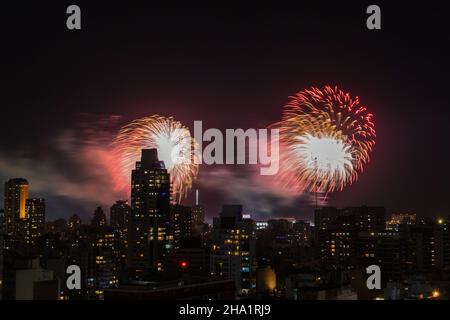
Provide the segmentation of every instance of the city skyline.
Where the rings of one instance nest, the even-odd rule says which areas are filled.
[[[120,305],[127,300],[140,301],[153,313],[167,317],[278,318],[282,310],[292,317],[310,306],[314,315],[326,310],[347,316],[356,305],[384,316],[383,306],[393,306],[403,318],[427,305],[434,309],[450,299],[450,186],[449,109],[450,59],[448,11],[442,3],[428,2],[417,5],[404,1],[295,1],[123,2],[78,0],[73,2],[57,1],[6,2],[2,4],[1,88],[0,163],[0,303],[16,300],[54,300],[44,313],[65,314],[64,307],[78,300],[111,302],[98,312],[112,311],[116,317],[129,317],[130,309]]]
[[[20,220],[26,219],[28,212],[34,210],[35,203],[43,202],[43,212],[46,212],[46,203],[45,198],[36,196],[28,196],[31,189],[29,181],[25,178],[11,178],[4,183],[3,204],[5,208],[9,208],[6,213],[2,208],[6,224],[14,225]],[[47,215],[42,212],[41,224],[45,221],[55,221],[63,219],[70,224],[70,218],[76,216],[80,218],[80,223],[90,223],[93,211],[95,217],[97,210],[102,210],[111,211],[111,216],[118,205],[128,205],[133,198],[133,188],[135,177],[135,171],[141,168],[141,163],[147,163],[145,168],[150,168],[157,164],[157,168],[165,170],[164,161],[158,160],[158,151],[155,149],[142,149],[141,159],[135,164],[136,168],[132,170],[131,179],[131,196],[127,199],[123,198],[115,200],[111,205],[98,205],[89,212],[87,217],[80,216],[78,213],[73,213],[68,217],[57,217],[49,220]],[[247,212],[242,204],[237,203],[223,203],[219,206],[240,206],[244,216],[257,222],[264,222],[270,220],[285,220],[292,221],[307,222],[314,226],[314,217],[310,219],[293,215],[289,216],[273,216],[264,217],[254,216],[249,212]],[[411,211],[402,211],[400,212],[386,212],[386,218],[391,217],[393,221],[411,216],[422,218],[429,218],[433,219],[437,222],[443,220],[449,219],[450,215],[421,215]],[[176,194],[168,191],[173,188],[166,185],[166,193],[171,195],[167,200],[168,205],[173,206],[183,206],[195,208],[197,206],[202,206],[199,194],[199,189],[190,190],[195,194],[194,203],[187,204],[176,201]],[[329,205],[324,201],[319,204],[314,203],[314,211],[330,208],[336,208],[336,206]],[[386,207],[382,206],[373,206],[365,204],[347,205],[337,208],[343,210],[354,207]],[[202,208],[202,220],[212,225],[213,219],[219,213],[214,213],[208,220],[204,215],[204,211]],[[105,216],[105,223],[113,224],[115,220],[111,217]],[[17,216],[13,213],[8,211],[17,211]],[[163,179],[169,179],[169,174]],[[8,216],[14,219],[7,219]],[[144,158],[149,160],[143,160]]]
[[[46,219],[46,201],[42,198],[28,198],[30,185],[24,178],[9,179],[5,184],[5,209],[0,216],[0,299],[5,300],[51,300],[206,299],[211,300],[256,298],[260,299],[313,300],[448,300],[450,291],[447,272],[450,267],[450,231],[448,227],[450,216],[431,219],[413,214],[399,214],[388,217],[385,208],[380,206],[359,206],[340,208],[326,206],[316,207],[313,222],[283,218],[264,221],[251,219],[239,204],[223,204],[220,213],[214,216],[212,224],[205,223],[203,210],[196,191],[196,202],[194,206],[183,206],[173,201],[173,183],[169,171],[159,157],[157,149],[142,149],[131,173],[131,202],[117,200],[109,211],[109,222],[103,207],[97,207],[86,224],[75,214],[67,221],[60,219],[51,222]],[[378,270],[378,279],[372,288],[366,278],[370,267]]]
[[[383,17],[384,29],[372,32],[365,27],[365,7],[364,3],[344,4],[299,4],[289,9],[282,5],[231,8],[224,5],[219,11],[210,6],[148,7],[144,4],[124,9],[114,3],[106,7],[93,3],[83,4],[85,28],[76,32],[67,31],[64,20],[65,5],[45,6],[36,3],[20,8],[12,4],[3,20],[9,26],[1,59],[6,62],[3,75],[9,84],[2,100],[4,123],[0,128],[0,178],[2,182],[15,177],[26,177],[32,186],[30,196],[46,198],[49,218],[68,217],[76,213],[86,218],[97,205],[109,206],[126,196],[111,188],[104,164],[104,150],[121,126],[135,119],[156,114],[173,116],[192,131],[194,120],[203,120],[206,128],[264,128],[281,119],[281,108],[296,91],[315,86],[336,85],[356,96],[373,112],[377,126],[377,142],[369,163],[356,183],[330,195],[328,204],[342,207],[348,205],[384,205],[390,213],[409,212],[432,216],[447,215],[450,211],[448,191],[450,152],[446,147],[448,134],[446,126],[449,119],[446,91],[449,81],[446,72],[448,51],[441,46],[446,35],[442,10],[433,5],[419,11],[396,4],[386,5]],[[201,168],[192,190],[199,189],[208,219],[218,213],[222,203],[242,203],[248,212],[261,217],[294,216],[312,220],[314,205],[310,195],[294,196],[269,187],[265,180],[255,179],[251,168],[244,166]],[[186,204],[193,203],[195,194],[191,191]],[[227,183],[237,186],[237,190],[229,190]]]

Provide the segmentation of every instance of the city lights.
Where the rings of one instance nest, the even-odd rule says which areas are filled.
[[[124,2],[80,1],[76,4],[6,1],[2,2],[2,76],[0,154],[0,306],[12,305],[12,312],[0,312],[5,317],[23,318],[16,312],[31,310],[34,316],[75,316],[73,310],[83,314],[79,318],[108,319],[107,310],[117,318],[140,317],[135,311],[143,309],[145,318],[300,320],[311,314],[322,319],[322,310],[332,311],[332,317],[395,317],[380,310],[391,304],[406,319],[419,308],[432,306],[427,315],[438,315],[435,307],[450,299],[450,178],[449,118],[450,61],[447,46],[450,26],[446,4],[426,1],[417,6],[392,0],[372,5],[355,1],[235,2]],[[98,315],[73,303],[81,300],[105,302]],[[67,311],[45,303],[22,308],[12,301],[41,300],[69,306]],[[140,301],[143,307],[121,305],[128,300]],[[356,303],[322,302],[364,300]]]
[[[440,292],[437,290],[433,290],[432,295],[433,298],[439,298],[440,296]]]

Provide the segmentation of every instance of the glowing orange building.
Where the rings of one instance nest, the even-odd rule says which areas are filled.
[[[5,184],[5,189],[4,205],[6,225],[6,230],[8,234],[12,235],[16,235],[19,229],[19,225],[26,217],[26,202],[28,195],[29,188],[29,184],[27,180],[22,178],[16,178],[8,180]]]

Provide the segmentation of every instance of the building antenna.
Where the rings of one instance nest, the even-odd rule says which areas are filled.
[[[318,190],[317,192],[317,183],[315,183],[314,194],[315,192],[315,210],[319,209],[318,208],[318,201],[317,196],[318,198],[317,194]],[[315,168],[316,172],[316,176],[318,172],[318,166],[317,157],[315,157],[314,160]]]

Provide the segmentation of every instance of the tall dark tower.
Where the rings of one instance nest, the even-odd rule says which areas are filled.
[[[196,193],[196,198],[195,205],[192,209],[192,219],[194,224],[200,224],[204,223],[204,215],[202,207],[199,204],[199,191],[197,188]]]
[[[110,213],[110,225],[115,233],[116,241],[117,248],[119,253],[118,256],[119,261],[121,270],[125,268],[127,260],[128,248],[128,237],[130,218],[131,212],[131,208],[127,201],[123,201],[119,200],[115,204],[111,206]]]
[[[4,192],[5,192],[4,199],[4,211],[6,227],[6,232],[10,235],[17,236],[20,229],[26,218],[26,200],[28,196],[29,185],[27,180],[22,178],[14,178],[16,179],[11,179],[6,182]]]
[[[162,253],[162,246],[167,236],[165,222],[170,215],[170,177],[164,163],[158,159],[157,149],[142,149],[141,161],[136,162],[136,168],[132,170],[131,193],[131,211],[129,237],[128,246],[129,250],[128,257],[128,266],[131,270],[140,271],[144,271],[152,266],[159,269],[160,257]]]
[[[129,202],[120,200],[110,207],[110,225],[114,231],[119,233],[119,237],[121,242],[127,243],[128,232],[129,222],[131,212],[131,208],[128,203]]]
[[[91,222],[91,226],[96,228],[100,228],[105,227],[107,223],[106,218],[106,216],[102,208],[102,207],[98,206],[94,212],[93,220],[92,218]]]

